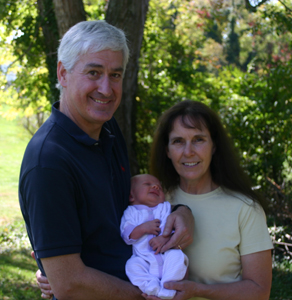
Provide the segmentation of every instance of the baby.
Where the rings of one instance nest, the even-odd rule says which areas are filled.
[[[169,239],[169,237],[164,237],[160,234],[163,230],[167,217],[171,212],[171,206],[169,202],[165,201],[164,195],[159,180],[154,176],[147,174],[132,177],[131,184],[130,205],[125,211],[121,221],[121,235],[125,242],[133,245],[133,254],[126,264],[126,273],[133,285],[138,286],[143,293],[156,296],[162,299],[172,299],[175,295],[177,291],[164,288],[164,283],[168,281],[178,281],[184,279],[188,265],[188,257],[180,250],[172,249],[163,253],[159,253],[162,247]]]

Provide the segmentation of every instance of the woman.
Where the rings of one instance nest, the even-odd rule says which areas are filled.
[[[265,215],[261,205],[260,200],[252,189],[247,177],[240,167],[238,160],[227,133],[215,112],[205,105],[199,102],[186,100],[176,104],[162,115],[156,131],[152,148],[150,165],[151,173],[159,179],[172,200],[172,204],[183,204],[190,207],[195,218],[194,239],[192,245],[184,250],[190,260],[189,275],[189,280],[166,283],[165,288],[177,290],[177,294],[172,300],[193,299],[212,299],[253,300],[269,299],[272,275],[272,265],[271,254],[272,244],[266,225]],[[147,299],[158,299],[152,296],[143,296]]]

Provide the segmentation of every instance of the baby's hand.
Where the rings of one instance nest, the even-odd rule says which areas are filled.
[[[144,222],[146,223],[140,224],[144,226],[145,226],[145,233],[148,234],[159,235],[161,231],[160,226],[161,221],[158,219],[153,219],[155,220]]]
[[[162,247],[169,241],[170,237],[165,237],[161,235],[159,236],[157,236],[153,238],[149,241],[149,245],[151,246],[153,251],[157,251],[154,253],[156,254],[160,253]]]
[[[134,228],[130,235],[130,238],[136,240],[142,237],[143,235],[148,234],[156,235],[160,234],[161,230],[160,227],[160,223],[161,223],[159,219],[154,219],[156,220],[148,221],[139,225]]]

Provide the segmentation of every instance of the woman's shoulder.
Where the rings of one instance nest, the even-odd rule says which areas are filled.
[[[225,188],[221,187],[221,191],[222,195],[225,195],[225,197],[229,198],[235,201],[240,201],[246,204],[247,205],[252,205],[256,202],[249,197],[239,192],[230,190],[230,189]]]

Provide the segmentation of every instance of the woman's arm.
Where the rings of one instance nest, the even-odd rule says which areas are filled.
[[[242,268],[242,280],[234,283],[215,284],[209,285],[196,283],[191,281],[171,282],[165,284],[165,287],[169,289],[174,289],[178,291],[173,300],[184,300],[193,297],[203,297],[212,300],[269,300],[272,278],[272,265],[271,250],[267,250],[247,255],[241,256]],[[147,297],[146,299],[156,299]]]

